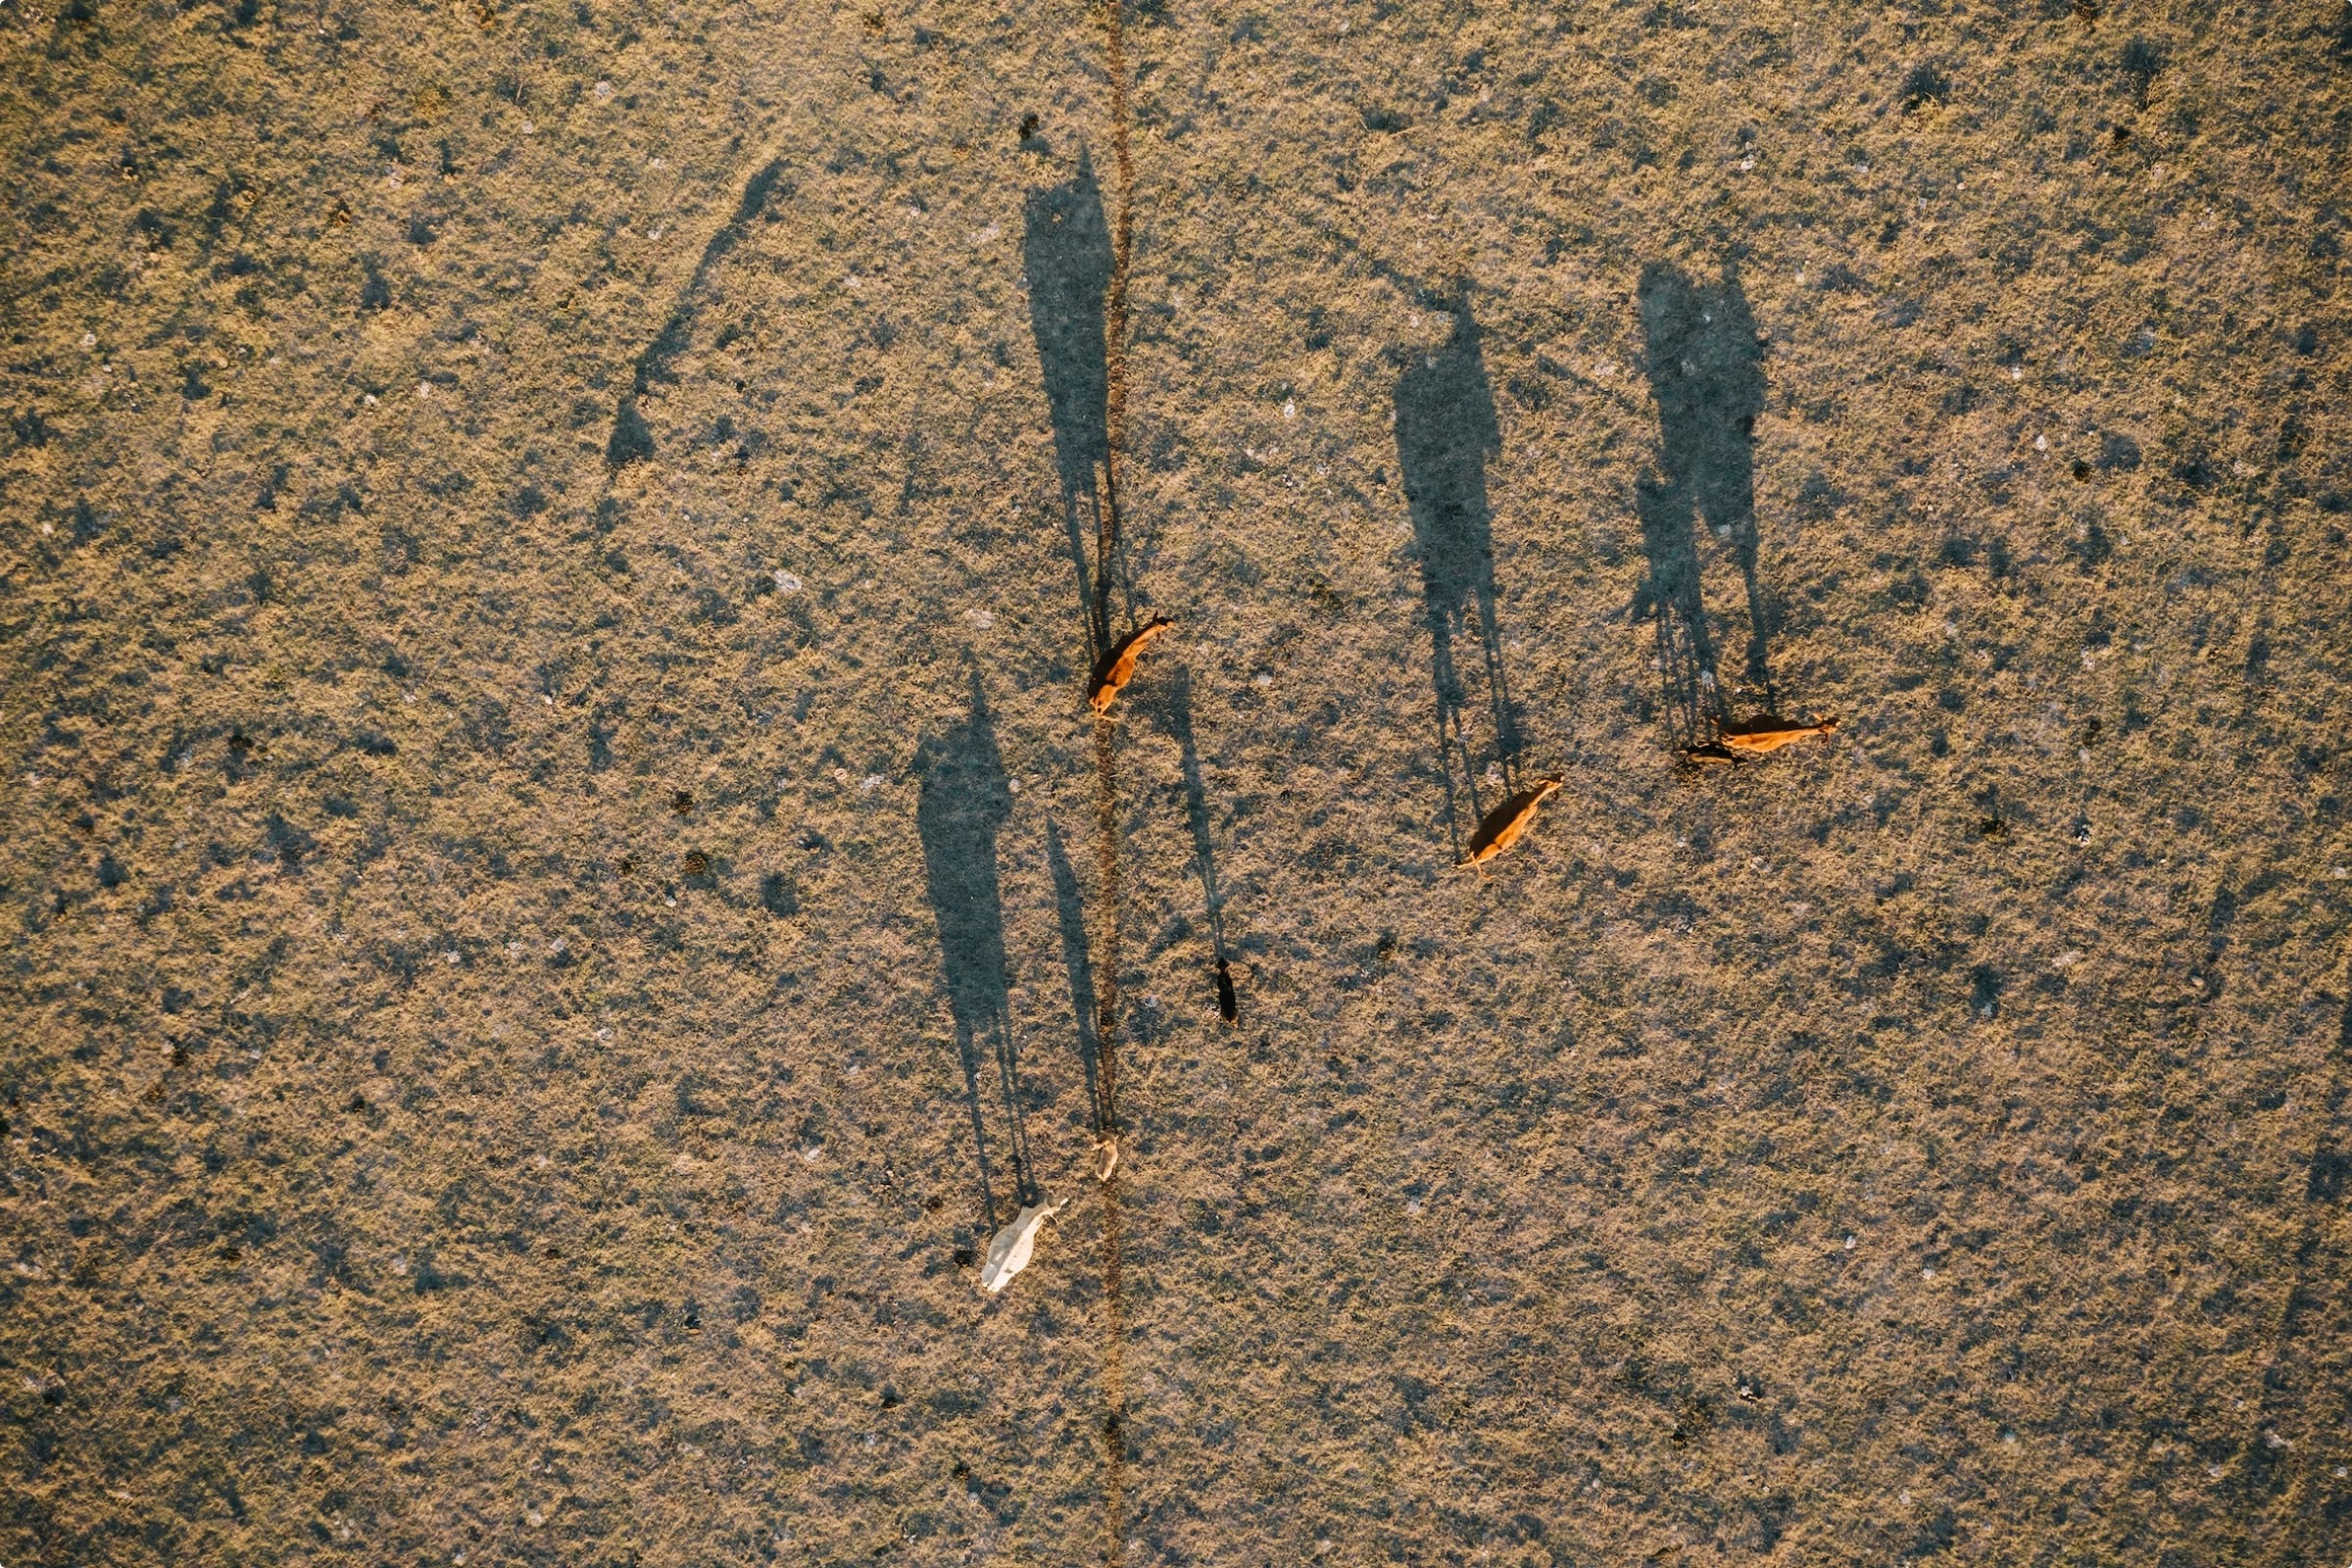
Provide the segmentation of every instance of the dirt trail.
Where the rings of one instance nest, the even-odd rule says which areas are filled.
[[[1105,69],[1110,79],[1113,159],[1112,266],[1105,298],[1106,441],[1097,552],[1098,624],[1105,651],[1116,641],[1110,626],[1111,582],[1120,552],[1122,519],[1118,479],[1125,450],[1127,383],[1127,294],[1131,256],[1134,185],[1124,31],[1125,0],[1105,0],[1102,5]],[[1123,1132],[1117,1105],[1123,919],[1119,835],[1117,719],[1104,713],[1094,720],[1098,853],[1098,925],[1102,933],[1098,1026],[1102,1098],[1097,1137],[1116,1138]],[[1125,1342],[1126,1328],[1120,1215],[1121,1173],[1115,1169],[1100,1186],[1102,1200],[1102,1374],[1105,1563],[1122,1560],[1127,1475]]]

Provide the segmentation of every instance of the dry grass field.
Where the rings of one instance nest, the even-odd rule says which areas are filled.
[[[2020,1565],[2219,1568],[2352,1564],[2352,1014],[2346,971],[2352,693],[2352,11],[2339,0],[2232,4],[1127,0],[1119,7],[679,0],[12,0],[0,10],[0,1563],[44,1564]],[[1483,815],[1546,775],[1563,779],[1521,841],[1482,868],[1460,863]],[[1035,1202],[1065,1202],[1002,1295],[977,1285],[991,1235]],[[1158,614],[1173,619],[1101,721],[1086,702],[1106,648]],[[1721,724],[1838,720],[1769,757],[1706,761]]]

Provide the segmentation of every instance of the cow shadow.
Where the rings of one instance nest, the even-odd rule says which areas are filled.
[[[1396,442],[1416,543],[1431,639],[1439,751],[1446,778],[1448,825],[1458,853],[1463,832],[1454,774],[1457,760],[1473,822],[1484,814],[1476,761],[1490,747],[1474,743],[1467,718],[1472,699],[1456,645],[1466,638],[1478,645],[1477,664],[1491,730],[1491,756],[1502,772],[1505,793],[1515,789],[1520,743],[1499,636],[1487,466],[1501,450],[1499,424],[1466,282],[1433,304],[1451,315],[1450,336],[1438,350],[1420,353],[1401,374],[1395,391]]]
[[[983,687],[976,672],[971,676],[970,712],[960,724],[920,744],[915,764],[921,780],[916,818],[974,1138],[985,1226],[992,1233],[999,1227],[988,1127],[995,1102],[1001,1101],[1002,1143],[1011,1161],[1014,1207],[1037,1200],[1019,1093],[1019,1066],[1010,1016],[1008,971],[997,856],[997,836],[1010,816],[1011,795]]]
[[[1740,572],[1746,594],[1747,627],[1743,679],[1775,712],[1780,699],[1769,668],[1773,614],[1761,583],[1754,494],[1753,427],[1764,402],[1763,351],[1736,268],[1727,266],[1718,284],[1697,283],[1668,263],[1645,267],[1638,288],[1647,372],[1660,419],[1659,466],[1637,481],[1637,504],[1647,565],[1632,612],[1654,619],[1663,707],[1677,747],[1712,739],[1713,726],[1732,716],[1702,592],[1702,526],[1720,540]]]
[[[1113,246],[1101,189],[1088,157],[1082,152],[1074,178],[1065,183],[1033,191],[1025,198],[1024,261],[1032,325],[1053,425],[1068,547],[1086,618],[1092,661],[1101,662],[1111,645],[1110,619],[1114,558],[1119,554],[1108,423],[1109,365],[1106,349],[1106,301],[1113,274]]]

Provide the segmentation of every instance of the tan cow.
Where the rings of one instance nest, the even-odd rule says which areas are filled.
[[[1835,717],[1808,724],[1797,724],[1778,715],[1764,714],[1750,719],[1718,725],[1719,743],[1734,752],[1748,755],[1763,755],[1816,735],[1825,736],[1835,732],[1838,722]]]
[[[1531,826],[1544,800],[1562,785],[1563,779],[1557,776],[1548,776],[1539,780],[1535,786],[1504,801],[1486,815],[1474,835],[1465,864],[1483,865],[1514,845]]]
[[[1129,635],[1118,644],[1099,671],[1089,704],[1100,714],[1106,714],[1116,698],[1133,677],[1140,656],[1150,644],[1173,628],[1173,622],[1165,616],[1156,616],[1152,621]]]

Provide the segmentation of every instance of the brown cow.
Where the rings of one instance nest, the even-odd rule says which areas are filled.
[[[1750,719],[1717,725],[1720,744],[1734,752],[1748,755],[1763,755],[1816,735],[1828,736],[1837,729],[1838,721],[1835,717],[1808,724],[1796,724],[1783,717],[1767,713]]]
[[[1133,677],[1140,655],[1152,642],[1172,628],[1174,623],[1166,616],[1158,616],[1125,638],[1114,649],[1098,673],[1090,704],[1099,714],[1106,714],[1115,699]]]
[[[1548,776],[1539,780],[1536,786],[1504,801],[1486,815],[1474,835],[1465,864],[1482,865],[1512,847],[1531,826],[1544,800],[1565,782],[1558,776]]]

